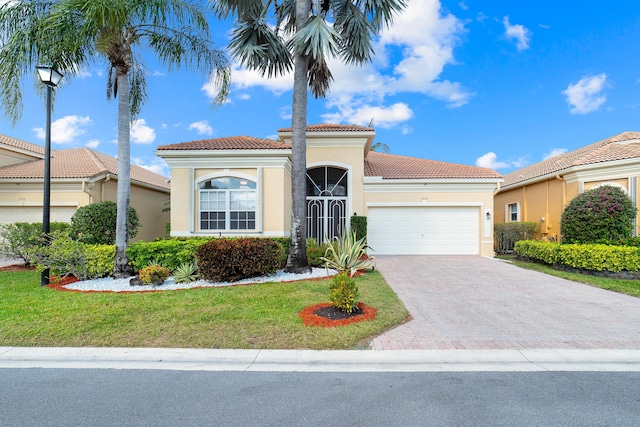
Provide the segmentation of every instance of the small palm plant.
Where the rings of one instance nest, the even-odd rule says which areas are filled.
[[[367,246],[364,237],[358,240],[354,232],[345,232],[342,236],[334,238],[334,242],[326,248],[325,256],[318,258],[324,262],[326,267],[337,270],[341,272],[349,272],[349,276],[353,276],[357,271],[366,269],[373,268],[372,257],[369,257],[366,250]]]

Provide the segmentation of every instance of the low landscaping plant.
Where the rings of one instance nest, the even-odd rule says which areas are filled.
[[[10,258],[22,259],[27,264],[29,264],[33,249],[41,245],[44,238],[42,229],[43,229],[42,223],[15,222],[10,224],[0,225],[0,254]],[[62,222],[50,222],[50,233],[65,231],[69,228],[69,224]]]
[[[354,232],[345,232],[342,236],[336,237],[332,243],[327,248],[324,256],[318,259],[324,262],[326,267],[337,270],[341,272],[348,272],[352,277],[357,271],[372,268],[373,266],[371,259],[366,252],[367,246],[364,238],[357,240]]]
[[[195,261],[188,263],[184,263],[174,270],[173,274],[174,280],[178,283],[190,283],[195,281],[200,278],[198,271],[197,263]]]
[[[361,216],[353,215],[350,219],[350,226],[351,230],[355,232],[356,240],[365,239],[366,242],[367,232],[367,216]]]
[[[149,262],[155,261],[168,268],[174,270],[183,264],[193,262],[196,258],[196,251],[199,246],[211,240],[211,238],[199,238],[174,238],[161,240],[157,240],[152,242],[139,242],[131,243],[127,249],[127,254],[130,264],[134,271],[138,271],[151,263]]]
[[[88,245],[77,241],[71,238],[68,231],[53,233],[49,239],[49,244],[30,249],[29,258],[31,263],[37,265],[39,272],[49,267],[52,275],[63,277],[72,275],[81,280],[94,279],[112,275],[115,252],[115,245]]]
[[[354,279],[345,272],[343,272],[333,277],[331,282],[329,299],[333,306],[347,313],[352,313],[357,309],[359,292],[358,288]]]
[[[497,254],[503,254],[512,253],[514,249],[515,243],[521,240],[529,240],[534,239],[537,226],[536,222],[514,222],[510,223],[498,223],[494,224],[494,249]]]
[[[170,272],[167,268],[159,265],[150,265],[140,270],[138,275],[140,279],[146,284],[150,284],[156,286],[162,285],[169,276]]]
[[[272,240],[264,238],[239,238],[235,239],[219,238],[210,241],[198,247],[196,252],[199,270],[203,278],[212,282],[227,281],[231,282],[248,278],[274,274],[280,266],[281,252],[281,247]]]

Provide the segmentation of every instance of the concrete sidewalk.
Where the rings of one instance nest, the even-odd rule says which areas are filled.
[[[0,368],[93,369],[191,370],[199,371],[296,372],[463,372],[478,371],[511,372],[584,371],[640,372],[640,351],[632,350],[487,350],[383,351],[361,350],[318,351],[308,350],[235,350],[201,349],[125,348],[56,348],[0,347]]]

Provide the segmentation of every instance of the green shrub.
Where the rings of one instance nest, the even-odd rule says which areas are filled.
[[[162,285],[169,276],[170,272],[167,268],[159,265],[150,265],[140,270],[138,274],[139,278],[146,284],[150,284],[156,286]]]
[[[27,264],[29,264],[29,253],[31,253],[33,248],[38,247],[43,241],[42,223],[35,223],[17,222],[12,224],[0,225],[0,254],[12,258],[22,259]],[[65,231],[69,228],[69,224],[62,222],[50,222],[50,233]]]
[[[354,279],[348,276],[346,272],[342,272],[334,277],[331,281],[329,299],[333,306],[345,312],[350,313],[357,309],[359,291]]]
[[[352,231],[355,232],[356,239],[359,240],[363,239],[366,243],[367,231],[367,217],[354,215],[350,219],[350,226]]]
[[[72,239],[67,232],[56,232],[51,235],[48,245],[33,248],[29,256],[32,263],[36,264],[39,270],[50,268],[52,275],[66,276],[73,275],[81,280],[93,279],[112,275],[115,255],[115,245],[87,245]]]
[[[148,265],[153,261],[155,261],[171,270],[174,270],[183,264],[195,262],[196,258],[196,251],[199,246],[211,240],[210,238],[171,238],[173,239],[160,240],[149,242],[136,242],[129,245],[127,249],[127,254],[130,264],[134,271],[138,271]]]
[[[93,244],[115,244],[117,207],[116,203],[111,201],[102,201],[104,202],[93,203],[79,208],[74,214],[71,220],[71,227],[72,235],[78,240],[84,243]],[[136,236],[140,225],[137,213],[134,208],[130,208],[128,220],[128,237],[132,238]]]
[[[176,283],[190,283],[195,281],[199,279],[198,269],[196,261],[191,263],[185,263],[176,268],[173,274]]]
[[[521,241],[516,244],[515,252],[519,256],[552,265],[559,265],[573,268],[596,271],[618,272],[622,271],[635,272],[640,271],[640,251],[638,247],[597,244],[564,244],[545,242]]]
[[[331,245],[328,246],[324,256],[318,259],[324,262],[326,267],[343,272],[349,272],[352,277],[358,270],[362,270],[373,267],[372,258],[368,257],[366,250],[367,247],[364,238],[357,240],[354,232],[346,232],[341,236],[335,238]]]
[[[225,281],[231,282],[247,278],[263,276],[274,274],[280,266],[281,250],[277,243],[270,239],[262,238],[239,238],[235,239],[219,238],[203,244],[196,251],[199,270],[204,279],[214,282]]]
[[[322,258],[326,251],[328,245],[324,244],[320,245],[315,238],[309,238],[306,240],[306,244],[307,256],[308,264],[313,267],[320,267],[324,266],[325,262]]]
[[[494,224],[494,249],[497,254],[513,253],[515,243],[521,240],[534,239],[537,226],[536,222],[513,222],[511,223],[498,223]]]
[[[636,209],[630,199],[621,189],[611,186],[602,186],[585,192],[574,198],[564,210],[561,221],[562,243],[603,243],[627,238],[631,236],[633,229],[633,221],[636,216]]]
[[[291,242],[289,237],[273,237],[271,238],[279,247],[279,268],[284,268],[286,264],[290,246],[290,242]]]

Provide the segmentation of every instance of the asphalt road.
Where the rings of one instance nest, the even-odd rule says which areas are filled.
[[[640,422],[640,373],[636,372],[533,372],[358,373],[234,372],[78,369],[0,369],[0,426],[278,426],[521,426],[637,426]]]

